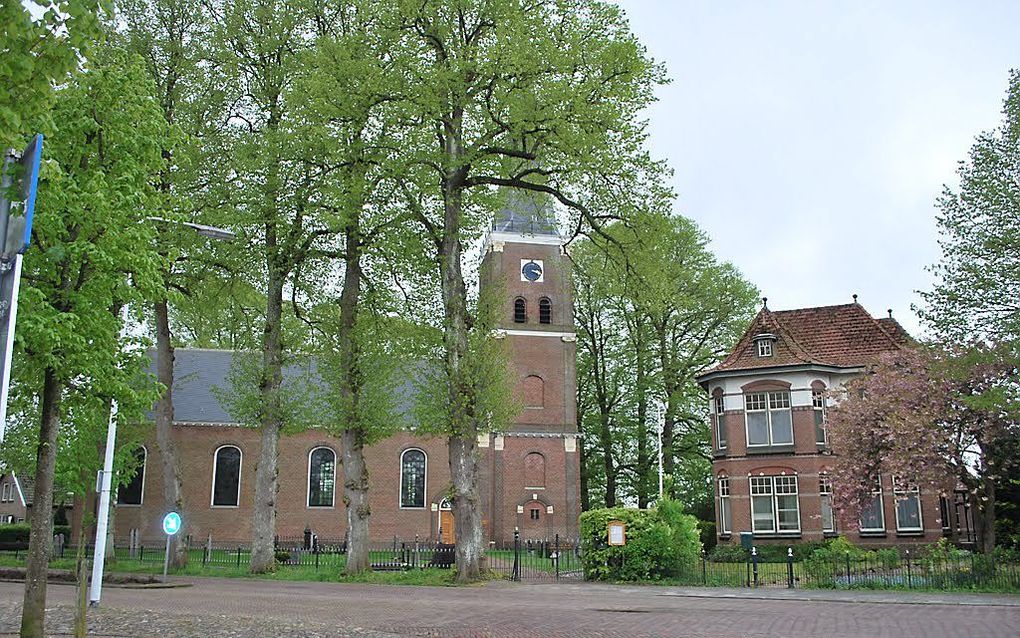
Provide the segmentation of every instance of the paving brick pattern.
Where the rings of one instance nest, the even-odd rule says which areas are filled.
[[[1020,598],[1007,596],[963,596],[860,592],[749,592],[745,590],[618,587],[585,584],[567,585],[529,585],[497,583],[465,588],[432,588],[216,579],[196,579],[194,587],[160,590],[106,589],[102,608],[90,614],[91,636],[166,636],[170,638],[234,638],[267,636],[389,638],[400,636],[467,638],[591,637],[595,638],[683,636],[693,638],[782,637],[789,638],[906,636],[991,638],[1020,636]],[[69,631],[73,587],[51,585],[48,626],[55,636]],[[15,635],[19,620],[20,583],[0,583],[0,636]]]

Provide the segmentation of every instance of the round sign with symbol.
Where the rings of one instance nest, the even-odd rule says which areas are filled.
[[[174,535],[180,530],[182,521],[180,515],[175,512],[170,512],[163,518],[162,525],[163,531],[168,535]]]

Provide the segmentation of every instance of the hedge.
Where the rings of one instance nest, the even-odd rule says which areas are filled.
[[[0,525],[0,543],[5,545],[22,544],[26,546],[29,542],[30,528],[29,524],[8,524],[6,525]],[[67,542],[70,543],[70,526],[54,526],[53,533],[55,535],[63,533]]]
[[[580,520],[582,559],[585,576],[587,580],[616,580],[631,581],[667,578],[678,574],[684,565],[691,565],[699,559],[701,552],[698,523],[695,517],[683,513],[682,506],[674,501],[663,499],[656,507],[644,510],[620,507],[591,510],[582,514]],[[608,541],[608,522],[618,520],[626,524],[626,544],[622,546],[609,546]]]

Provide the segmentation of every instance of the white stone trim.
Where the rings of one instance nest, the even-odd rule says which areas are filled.
[[[308,455],[306,482],[306,491],[305,508],[309,510],[314,510],[331,509],[335,507],[335,498],[336,494],[338,458],[337,452],[327,445],[319,445],[309,450]],[[316,451],[322,449],[329,450],[333,455],[333,487],[331,497],[331,501],[329,505],[318,505],[312,506],[310,502],[311,474],[311,457]]]
[[[576,340],[576,332],[561,332],[534,330],[504,329],[495,332],[503,333],[501,335],[520,336],[530,336],[557,337],[567,341],[572,341]]]
[[[218,509],[235,509],[239,507],[240,503],[240,497],[243,475],[243,451],[238,445],[230,444],[223,444],[216,448],[214,452],[214,459],[210,497],[210,507]],[[218,455],[219,451],[227,447],[231,447],[237,449],[240,455],[239,460],[237,490],[236,505],[217,505],[214,503],[215,497],[215,490],[216,472],[218,464]]]
[[[485,242],[486,250],[489,245],[500,243],[517,243],[541,245],[563,246],[563,241],[559,236],[541,235],[533,235],[499,231],[492,231],[486,237]]]

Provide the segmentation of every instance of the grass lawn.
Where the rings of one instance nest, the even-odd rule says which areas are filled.
[[[314,565],[279,565],[274,572],[256,575],[247,572],[247,560],[242,560],[241,566],[231,565],[203,565],[201,552],[196,556],[189,556],[189,563],[185,568],[171,571],[171,575],[182,576],[250,578],[270,580],[363,583],[432,586],[453,586],[455,573],[453,569],[415,569],[404,571],[375,571],[355,576],[347,576],[342,573],[342,566],[320,564],[317,570]],[[107,562],[107,572],[162,574],[162,562],[141,561],[119,556],[116,561]],[[0,554],[0,567],[24,567],[24,553],[17,557],[11,554]],[[52,569],[73,570],[75,561],[73,557],[51,559],[50,565]]]

